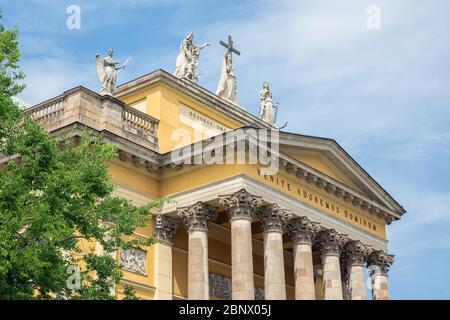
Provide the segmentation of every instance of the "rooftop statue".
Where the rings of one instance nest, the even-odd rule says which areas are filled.
[[[114,92],[116,88],[117,75],[117,71],[124,69],[126,65],[132,58],[128,58],[122,66],[118,66],[119,62],[115,61],[113,58],[113,50],[109,48],[108,54],[105,58],[101,58],[99,54],[96,54],[96,67],[99,80],[101,84],[101,88],[99,92],[102,95],[109,95],[113,96]]]
[[[275,123],[278,107],[278,103],[274,104],[272,100],[272,92],[271,94],[269,83],[265,81],[259,95],[261,103],[260,108],[259,118],[268,123],[273,125]],[[275,111],[274,113],[274,109],[276,109]]]
[[[237,104],[237,98],[236,75],[235,77],[232,61],[232,53],[235,53],[240,56],[240,52],[233,47],[233,42],[230,35],[228,37],[228,44],[220,40],[220,44],[228,50],[225,52],[222,66],[221,75],[216,93],[219,96],[236,104]]]
[[[199,62],[200,50],[210,45],[207,43],[200,45],[194,45],[193,40],[194,36],[192,32],[187,34],[186,39],[183,39],[180,45],[180,50],[176,60],[176,69],[173,75],[179,78],[186,78],[194,82],[198,81],[197,69]]]

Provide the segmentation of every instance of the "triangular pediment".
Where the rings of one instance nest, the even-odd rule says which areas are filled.
[[[402,215],[405,211],[362,167],[335,141],[331,139],[322,138],[302,135],[284,132],[280,132],[280,153],[291,159],[307,166],[360,194],[385,207]]]
[[[293,148],[284,148],[280,151],[303,163],[338,181],[351,188],[357,191],[364,193],[356,184],[339,169],[333,164],[329,158],[327,158],[326,154],[322,152],[304,150],[300,150]]]

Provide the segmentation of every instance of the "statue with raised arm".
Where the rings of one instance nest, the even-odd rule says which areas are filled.
[[[193,40],[194,36],[191,31],[182,41],[180,45],[180,50],[176,60],[176,69],[173,75],[179,78],[186,78],[194,82],[198,82],[197,69],[199,62],[200,50],[210,45],[207,43],[200,45],[194,45]]]
[[[265,81],[259,95],[261,104],[260,105],[260,109],[259,118],[266,122],[270,124],[274,124],[276,119],[276,114],[273,110],[278,108],[278,104],[273,104],[272,97],[272,92],[271,94],[270,89],[269,82]]]
[[[99,92],[102,95],[109,95],[113,96],[116,87],[117,75],[117,71],[124,69],[127,64],[131,58],[128,58],[122,66],[118,66],[119,62],[115,61],[113,58],[113,50],[109,48],[108,55],[104,58],[100,57],[100,55],[96,53],[96,67],[98,76],[101,84],[101,88]]]

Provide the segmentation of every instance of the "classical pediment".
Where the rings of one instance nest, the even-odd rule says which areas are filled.
[[[301,164],[315,170],[330,179],[364,196],[380,205],[389,209],[401,215],[406,211],[357,163],[335,140],[296,134],[285,132],[280,132],[280,153],[284,155],[288,160],[296,161]]]

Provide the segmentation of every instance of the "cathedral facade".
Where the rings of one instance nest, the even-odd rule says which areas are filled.
[[[237,104],[205,89],[194,81],[174,76],[162,70],[158,70],[116,87],[113,95],[101,95],[83,87],[78,87],[25,110],[56,138],[65,135],[78,135],[86,129],[102,133],[103,140],[118,145],[118,156],[108,166],[115,186],[115,195],[128,199],[138,206],[167,195],[174,201],[152,212],[153,220],[145,227],[134,231],[137,238],[155,237],[158,241],[154,246],[126,249],[118,248],[115,257],[123,269],[124,277],[114,291],[118,299],[122,298],[125,285],[131,285],[140,298],[151,299],[389,299],[388,271],[394,260],[387,247],[386,226],[402,217],[406,211],[333,140],[287,132],[278,128],[271,121],[253,115]],[[263,107],[268,107],[269,95],[264,93]],[[99,255],[103,251],[98,244],[95,249]]]

